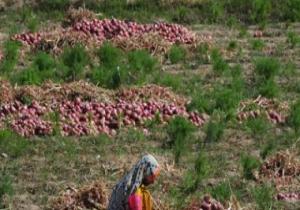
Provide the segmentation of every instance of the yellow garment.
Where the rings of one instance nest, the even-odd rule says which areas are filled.
[[[144,186],[142,186],[137,189],[136,193],[142,197],[142,209],[145,210],[152,210],[152,201],[150,193]]]

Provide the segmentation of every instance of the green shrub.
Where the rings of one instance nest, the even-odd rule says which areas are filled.
[[[18,51],[21,43],[14,41],[9,40],[4,43],[4,59],[0,64],[0,73],[7,73],[12,71],[17,63],[18,59]]]
[[[253,170],[257,169],[260,165],[260,163],[258,159],[252,156],[244,154],[242,154],[240,160],[243,171],[243,174],[244,178],[249,179],[254,179],[253,172]]]
[[[289,117],[289,123],[294,129],[297,135],[298,134],[299,136],[300,132],[300,100],[298,100],[292,107]]]
[[[217,142],[222,138],[224,131],[225,126],[223,122],[216,122],[210,121],[208,125],[207,124],[206,132],[205,143],[212,143]]]
[[[182,117],[175,117],[175,118],[171,120],[167,127],[167,132],[169,139],[169,143],[173,149],[176,164],[179,164],[180,159],[182,155],[186,152],[189,139],[191,137],[193,130],[194,132],[194,127],[192,123],[184,118]]]
[[[250,41],[251,45],[251,48],[254,50],[261,51],[265,46],[265,44],[263,40],[258,39],[254,39]]]
[[[212,197],[223,203],[227,202],[230,198],[231,194],[231,188],[229,182],[221,182],[216,186],[211,189],[211,193]]]
[[[251,190],[251,193],[258,207],[258,209],[264,210],[268,210],[273,209],[274,203],[273,199],[274,189],[273,187],[266,184],[263,184],[263,185],[255,187]]]
[[[288,32],[287,37],[287,41],[293,49],[295,47],[299,44],[300,44],[300,37],[297,33],[293,32],[289,31],[291,32]]]
[[[105,66],[105,67],[112,68],[117,66],[120,65],[120,64],[122,60],[122,51],[117,48],[113,46],[109,43],[104,43],[98,51],[97,54],[100,60],[101,64]]]
[[[173,45],[169,51],[168,53],[168,57],[172,64],[175,64],[185,60],[186,55],[186,51],[183,47],[175,45]]]
[[[84,67],[88,64],[89,58],[87,53],[83,46],[79,45],[77,45],[72,48],[66,48],[63,53],[62,56],[62,61],[63,63],[66,67],[65,72],[67,79],[67,80],[71,78],[73,80],[78,79],[79,75],[83,72]]]
[[[265,58],[259,58],[254,62],[255,66],[255,72],[261,77],[266,80],[272,79],[279,73],[280,65],[279,61],[277,59],[264,57]]]
[[[258,90],[260,95],[270,98],[274,98],[274,97],[278,96],[280,91],[278,86],[275,81],[274,81],[271,79],[263,81],[259,84]]]

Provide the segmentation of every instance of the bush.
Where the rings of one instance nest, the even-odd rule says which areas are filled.
[[[253,172],[253,170],[258,168],[260,165],[260,163],[258,159],[252,156],[244,154],[243,153],[240,160],[243,170],[243,174],[244,178],[249,179],[254,179]]]
[[[216,122],[210,121],[208,125],[207,126],[206,132],[205,143],[211,143],[218,142],[221,138],[223,135],[225,126],[223,122]]]
[[[175,117],[174,119],[170,121],[169,125],[167,127],[167,132],[169,139],[169,143],[173,149],[176,164],[180,164],[179,163],[181,157],[186,151],[189,139],[191,137],[192,133],[195,129],[192,123],[184,118],[180,117]]]
[[[256,187],[253,188],[251,193],[255,201],[258,206],[258,208],[262,210],[266,210],[273,209],[274,203],[273,205],[273,200],[274,188],[266,184],[263,184],[263,185]]]
[[[173,45],[169,51],[168,53],[168,57],[172,64],[175,64],[181,62],[179,61],[184,61],[186,56],[186,51],[183,47],[179,46]]]
[[[255,63],[255,71],[258,75],[259,76],[266,80],[272,79],[279,73],[280,65],[279,61],[277,59],[264,57],[265,58],[260,58],[256,60],[255,59],[254,65]]]
[[[62,61],[66,68],[65,71],[65,75],[67,78],[67,80],[71,78],[73,80],[78,79],[79,75],[82,73],[84,68],[88,63],[89,58],[87,53],[83,46],[79,45],[74,46],[76,47],[70,48],[66,48],[63,53],[62,56]]]
[[[289,123],[294,129],[297,135],[298,134],[299,136],[300,132],[300,100],[298,100],[293,106],[290,113],[289,118]]]

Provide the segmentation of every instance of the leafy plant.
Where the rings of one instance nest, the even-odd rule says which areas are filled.
[[[117,66],[120,65],[120,64],[122,60],[122,52],[117,48],[113,46],[109,43],[104,43],[98,51],[97,54],[100,60],[101,64],[105,66],[105,67],[112,68]]]
[[[256,169],[260,166],[260,163],[258,159],[250,155],[244,154],[242,154],[241,157],[240,161],[242,166],[243,172],[243,176],[247,179],[252,179],[254,178],[253,174],[253,170]]]
[[[185,152],[186,152],[188,143],[193,131],[194,131],[194,127],[189,121],[182,117],[175,117],[174,119],[170,121],[169,125],[167,127],[167,132],[169,139],[169,143],[173,149],[176,164],[179,164],[180,159]]]
[[[173,45],[169,51],[168,53],[168,57],[172,64],[179,63],[180,61],[184,61],[186,56],[186,52],[184,48],[180,46],[174,45]]]

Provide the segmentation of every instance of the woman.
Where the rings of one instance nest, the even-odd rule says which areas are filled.
[[[123,177],[121,181],[114,187],[108,206],[108,210],[152,210],[152,202],[151,197],[149,191],[145,187],[153,183],[159,174],[160,168],[158,163],[153,156],[148,154],[148,155],[143,156],[141,160],[133,167],[127,175]]]

